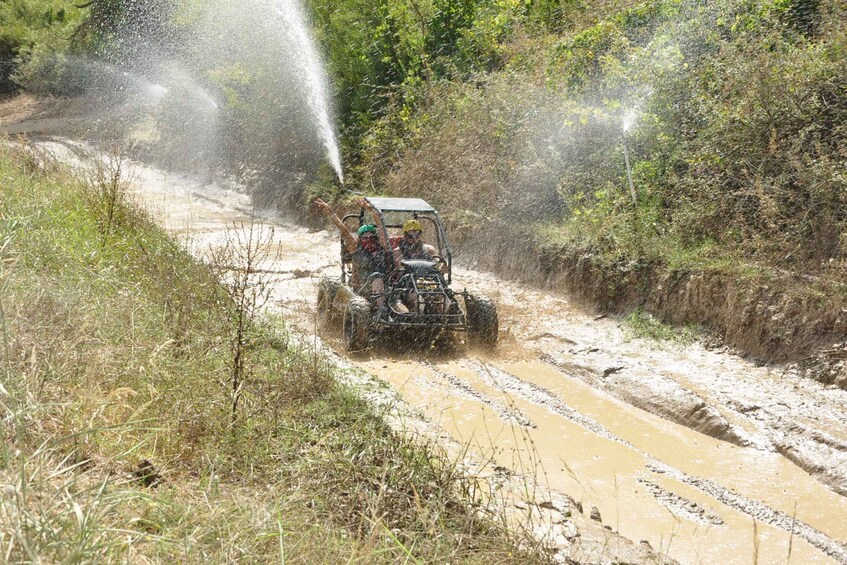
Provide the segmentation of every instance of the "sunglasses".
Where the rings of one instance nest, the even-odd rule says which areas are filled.
[[[377,240],[379,236],[375,235],[364,235],[360,236],[360,241],[368,241]]]
[[[422,231],[418,230],[414,230],[406,232],[405,236],[412,238],[418,238],[422,236]]]

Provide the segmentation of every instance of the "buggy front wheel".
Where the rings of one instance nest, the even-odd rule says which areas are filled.
[[[498,315],[494,303],[488,298],[484,296],[476,296],[468,294],[465,300],[468,337],[473,343],[488,347],[493,347],[497,343],[499,331],[499,324]]]

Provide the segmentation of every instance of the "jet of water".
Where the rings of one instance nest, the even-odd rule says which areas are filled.
[[[306,100],[327,153],[327,157],[338,177],[339,181],[343,184],[343,173],[338,145],[330,117],[329,100],[326,84],[327,80],[323,71],[323,67],[314,42],[308,31],[308,27],[298,0],[276,0],[276,12],[285,28],[291,35],[291,48],[293,52],[294,71],[300,78],[307,94]]]
[[[325,157],[343,183],[341,156],[333,122],[331,98],[319,50],[310,32],[309,25],[301,0],[207,0],[201,6],[201,17],[196,21],[186,47],[186,67],[194,74],[204,73],[228,94],[227,111],[236,113],[246,143],[255,148],[253,152],[259,159],[270,154],[270,139],[277,139],[280,147],[288,147],[289,155],[304,155],[308,145],[313,143]]]
[[[625,134],[631,129],[634,124],[636,120],[637,115],[635,109],[630,109],[624,114],[623,123],[623,130]]]
[[[163,82],[172,84],[174,90],[179,90],[181,95],[187,94],[198,104],[198,108],[205,112],[210,111],[217,113],[220,108],[219,104],[211,94],[205,89],[182,67],[175,62],[171,61],[166,61],[158,68],[158,73],[164,76]]]
[[[124,96],[136,96],[136,104],[159,103],[168,93],[169,89],[158,82],[154,82],[135,72],[107,62],[86,57],[65,54],[63,58],[64,72],[64,80],[69,83],[75,83],[80,90],[96,95],[107,96],[118,93]]]

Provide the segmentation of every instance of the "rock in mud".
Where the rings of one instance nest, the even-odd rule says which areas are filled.
[[[597,521],[601,521],[602,523],[602,518],[600,513],[598,509],[596,507],[592,507],[590,515],[590,519]]]
[[[603,373],[603,377],[605,378],[611,375],[621,371],[626,367],[623,366],[617,366],[613,367],[610,367],[604,370]]]

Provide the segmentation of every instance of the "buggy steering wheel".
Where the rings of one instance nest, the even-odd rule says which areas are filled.
[[[431,258],[435,263],[434,268],[440,272],[443,272],[442,267],[447,267],[447,262],[442,256],[438,255],[432,255]]]

